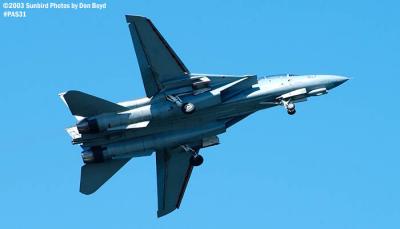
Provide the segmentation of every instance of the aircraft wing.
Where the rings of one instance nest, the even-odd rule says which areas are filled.
[[[158,202],[158,210],[157,214],[159,218],[173,211],[179,207],[181,202],[187,185],[192,171],[193,167],[190,163],[191,154],[185,151],[180,147],[173,150],[156,151],[157,180]]]
[[[126,19],[129,24],[129,28],[137,57],[147,97],[151,97],[160,91],[168,88],[168,87],[185,84],[185,81],[190,83],[189,71],[165,40],[150,20],[147,17],[126,15]]]

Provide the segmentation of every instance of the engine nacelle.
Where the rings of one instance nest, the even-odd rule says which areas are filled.
[[[77,128],[80,134],[93,134],[102,132],[108,130],[112,131],[114,130],[127,129],[125,127],[131,124],[136,124],[144,122],[148,122],[154,119],[162,119],[182,114],[181,108],[173,104],[162,101],[157,103],[152,104],[117,113],[112,113],[104,114],[84,119],[77,123]],[[209,93],[202,93],[195,96],[185,96],[183,99],[185,103],[193,103],[197,109],[208,107],[221,103],[221,99],[220,96]]]
[[[84,134],[92,134],[101,132],[115,127],[127,125],[134,123],[137,123],[151,120],[152,114],[150,104],[145,106],[141,107],[122,112],[114,114],[103,114],[95,117],[87,118],[82,120],[76,125],[79,133]]]
[[[161,150],[167,148],[175,147],[179,145],[195,142],[200,142],[200,147],[202,148],[218,144],[220,140],[215,136],[226,131],[226,126],[222,123],[215,123],[207,126],[186,130],[181,130],[133,139],[128,140],[121,142],[113,143],[102,147],[100,146],[96,146],[82,152],[81,156],[85,163],[95,163],[102,162],[113,159],[146,156],[157,150]]]

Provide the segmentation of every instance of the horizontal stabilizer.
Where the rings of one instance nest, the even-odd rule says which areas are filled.
[[[74,116],[89,117],[105,113],[115,112],[119,112],[128,110],[128,108],[106,100],[97,97],[78,91],[74,91],[70,91],[59,94],[61,98],[66,104]]]
[[[101,163],[86,164],[81,167],[81,169],[80,192],[87,195],[94,193],[96,191],[107,181],[131,159],[122,159]]]

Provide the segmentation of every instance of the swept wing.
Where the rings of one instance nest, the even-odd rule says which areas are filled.
[[[184,85],[191,82],[189,75],[189,71],[153,24],[149,19],[141,16],[135,16],[127,15],[126,19],[129,24],[129,27],[140,69],[147,97],[151,97],[161,91],[177,84]]]
[[[156,151],[157,182],[158,200],[158,210],[157,214],[159,218],[171,212],[179,207],[181,202],[187,185],[192,172],[193,167],[190,163],[191,154],[187,152],[180,147],[170,150]]]

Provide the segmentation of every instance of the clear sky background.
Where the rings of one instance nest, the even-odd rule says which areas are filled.
[[[1,37],[0,76],[1,133],[0,200],[0,228],[257,228],[352,228],[400,228],[399,108],[400,44],[400,3],[396,1],[343,1],[308,0],[302,1],[224,1],[206,0],[194,2],[140,0],[121,3],[109,1],[105,11],[38,10],[29,12],[29,17],[23,20],[0,18]],[[344,75],[353,78],[328,94],[297,105],[296,116],[288,116],[285,110],[279,107],[258,112],[235,126],[222,136],[220,145],[203,150],[204,164],[194,170],[180,209],[163,218],[157,219],[156,173],[154,156],[135,159],[128,164],[96,193],[88,197],[78,192],[81,161],[79,146],[73,146],[64,129],[76,122],[56,94],[71,89],[81,90],[115,102],[143,97],[144,91],[136,58],[124,14],[141,14],[150,18],[191,71],[197,73],[252,74],[264,75],[282,73]]]

